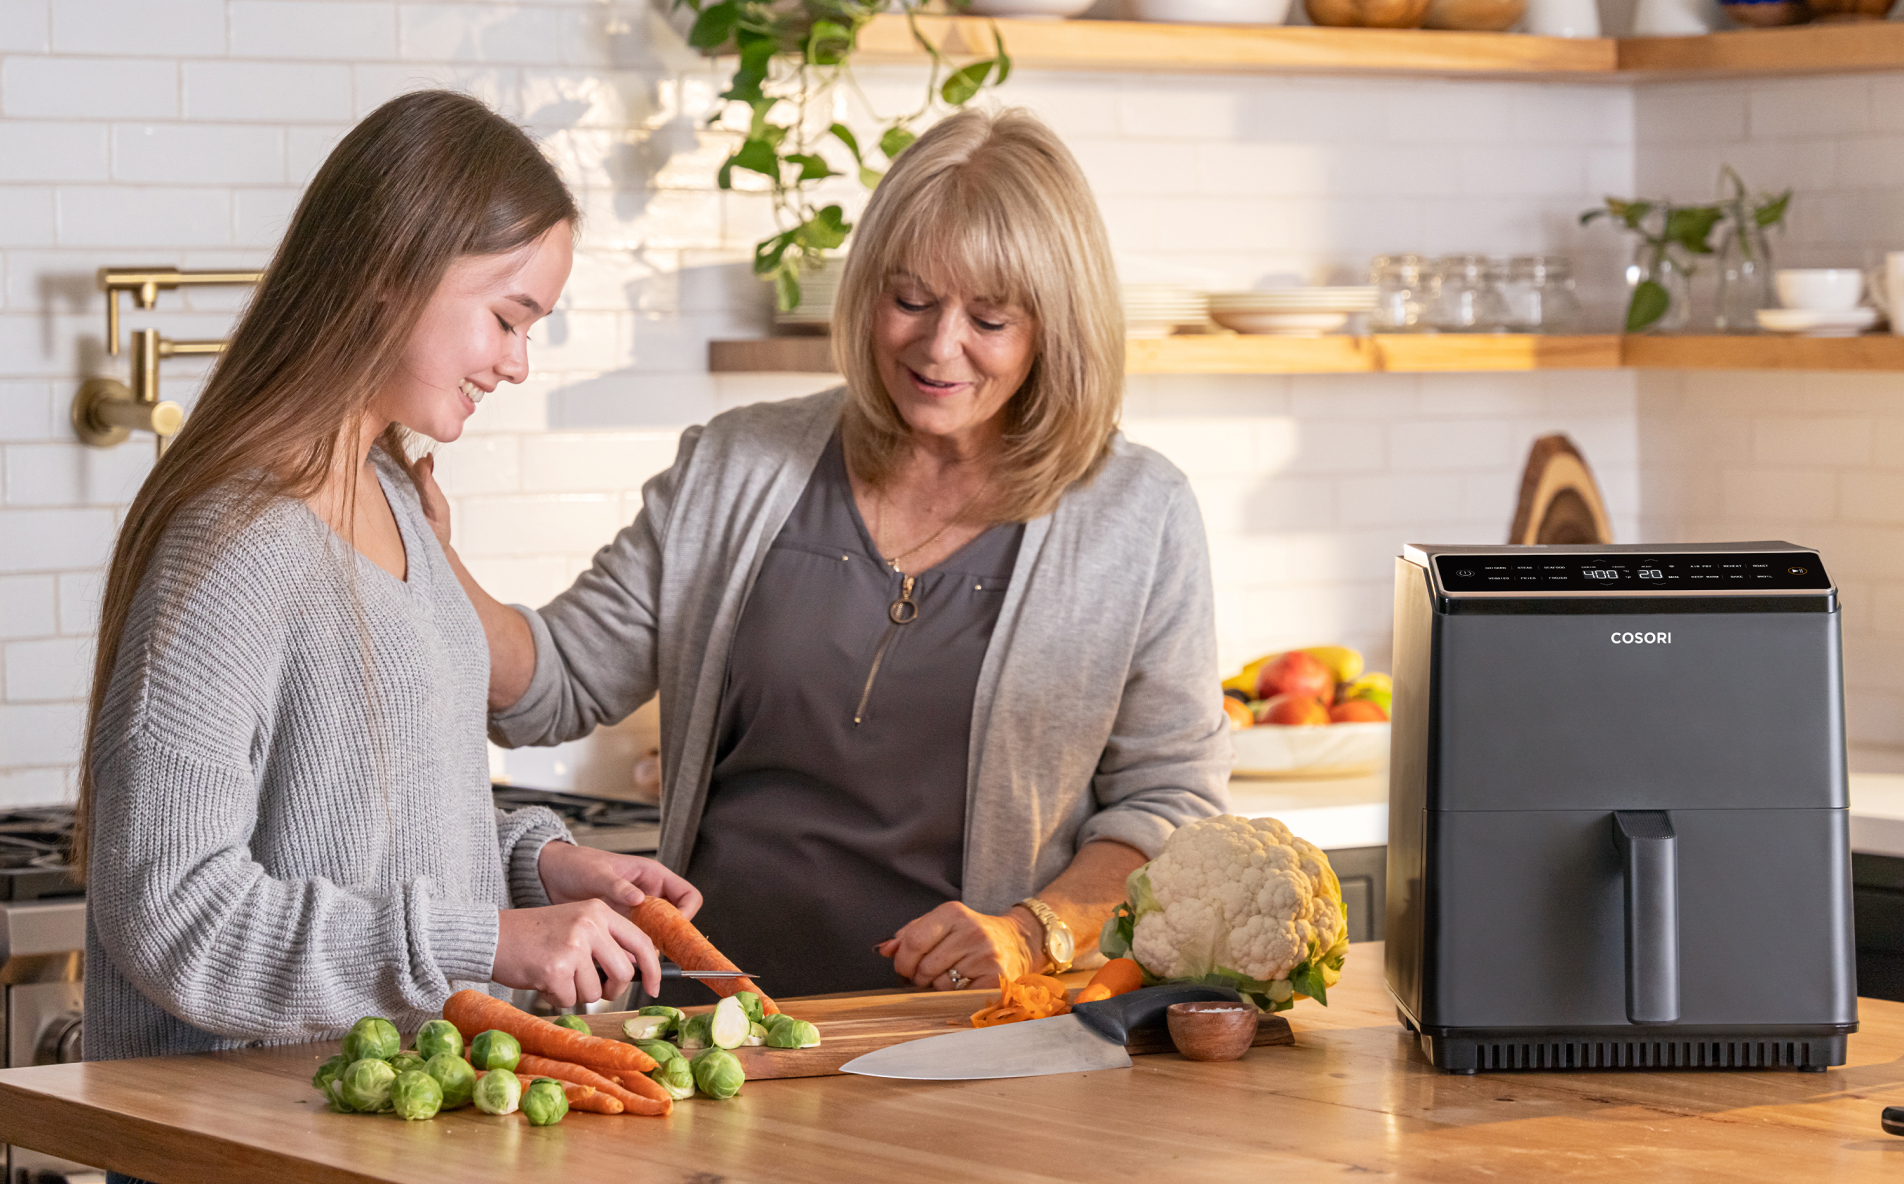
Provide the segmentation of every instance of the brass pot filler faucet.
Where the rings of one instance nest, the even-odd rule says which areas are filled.
[[[185,413],[177,403],[159,400],[159,359],[177,355],[216,355],[227,346],[224,340],[170,340],[150,328],[131,331],[130,386],[110,377],[93,377],[81,384],[72,405],[72,423],[79,438],[88,445],[104,448],[124,443],[133,429],[154,433],[160,455],[183,424]],[[257,284],[263,273],[255,271],[183,271],[170,267],[100,268],[97,285],[106,295],[106,343],[109,356],[120,355],[120,292],[130,292],[141,309],[153,309],[160,291],[188,286]]]

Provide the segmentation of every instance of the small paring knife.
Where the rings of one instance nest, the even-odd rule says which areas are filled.
[[[1130,1067],[1132,1062],[1126,1047],[1131,1031],[1163,1022],[1168,1007],[1175,1003],[1213,1001],[1241,1002],[1242,996],[1227,988],[1192,985],[1166,985],[1137,990],[1104,1000],[1075,1005],[1069,1014],[969,1030],[904,1042],[862,1056],[841,1066],[841,1073],[916,1080],[973,1080],[1045,1075]]]
[[[701,980],[720,980],[758,977],[743,971],[708,971],[686,970],[672,963],[663,963],[660,968],[661,978],[685,978]]]

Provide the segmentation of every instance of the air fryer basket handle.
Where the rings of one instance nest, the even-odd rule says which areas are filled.
[[[1636,1024],[1671,1024],[1679,1019],[1678,924],[1676,857],[1676,835],[1667,811],[1625,811],[1613,813],[1613,840],[1624,861],[1626,1008],[1629,1021]]]

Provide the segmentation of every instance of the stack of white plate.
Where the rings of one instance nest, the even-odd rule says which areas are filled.
[[[1160,284],[1125,284],[1122,290],[1128,337],[1157,338],[1167,336],[1180,326],[1195,327],[1204,325],[1208,316],[1206,297],[1201,291],[1180,285]]]
[[[801,293],[800,303],[790,312],[775,311],[775,325],[782,328],[817,329],[824,330],[830,325],[840,280],[845,268],[845,259],[833,257],[820,267],[809,267],[803,270],[799,278]]]
[[[1229,293],[1212,293],[1207,297],[1210,315],[1218,324],[1240,333],[1289,336],[1318,336],[1344,329],[1352,315],[1374,310],[1377,290],[1371,286],[1338,286],[1334,287],[1300,287]]]

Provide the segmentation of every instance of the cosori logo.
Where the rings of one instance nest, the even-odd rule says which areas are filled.
[[[1671,644],[1672,634],[1668,632],[1615,632],[1610,635],[1611,643],[1628,645],[1645,644]]]

